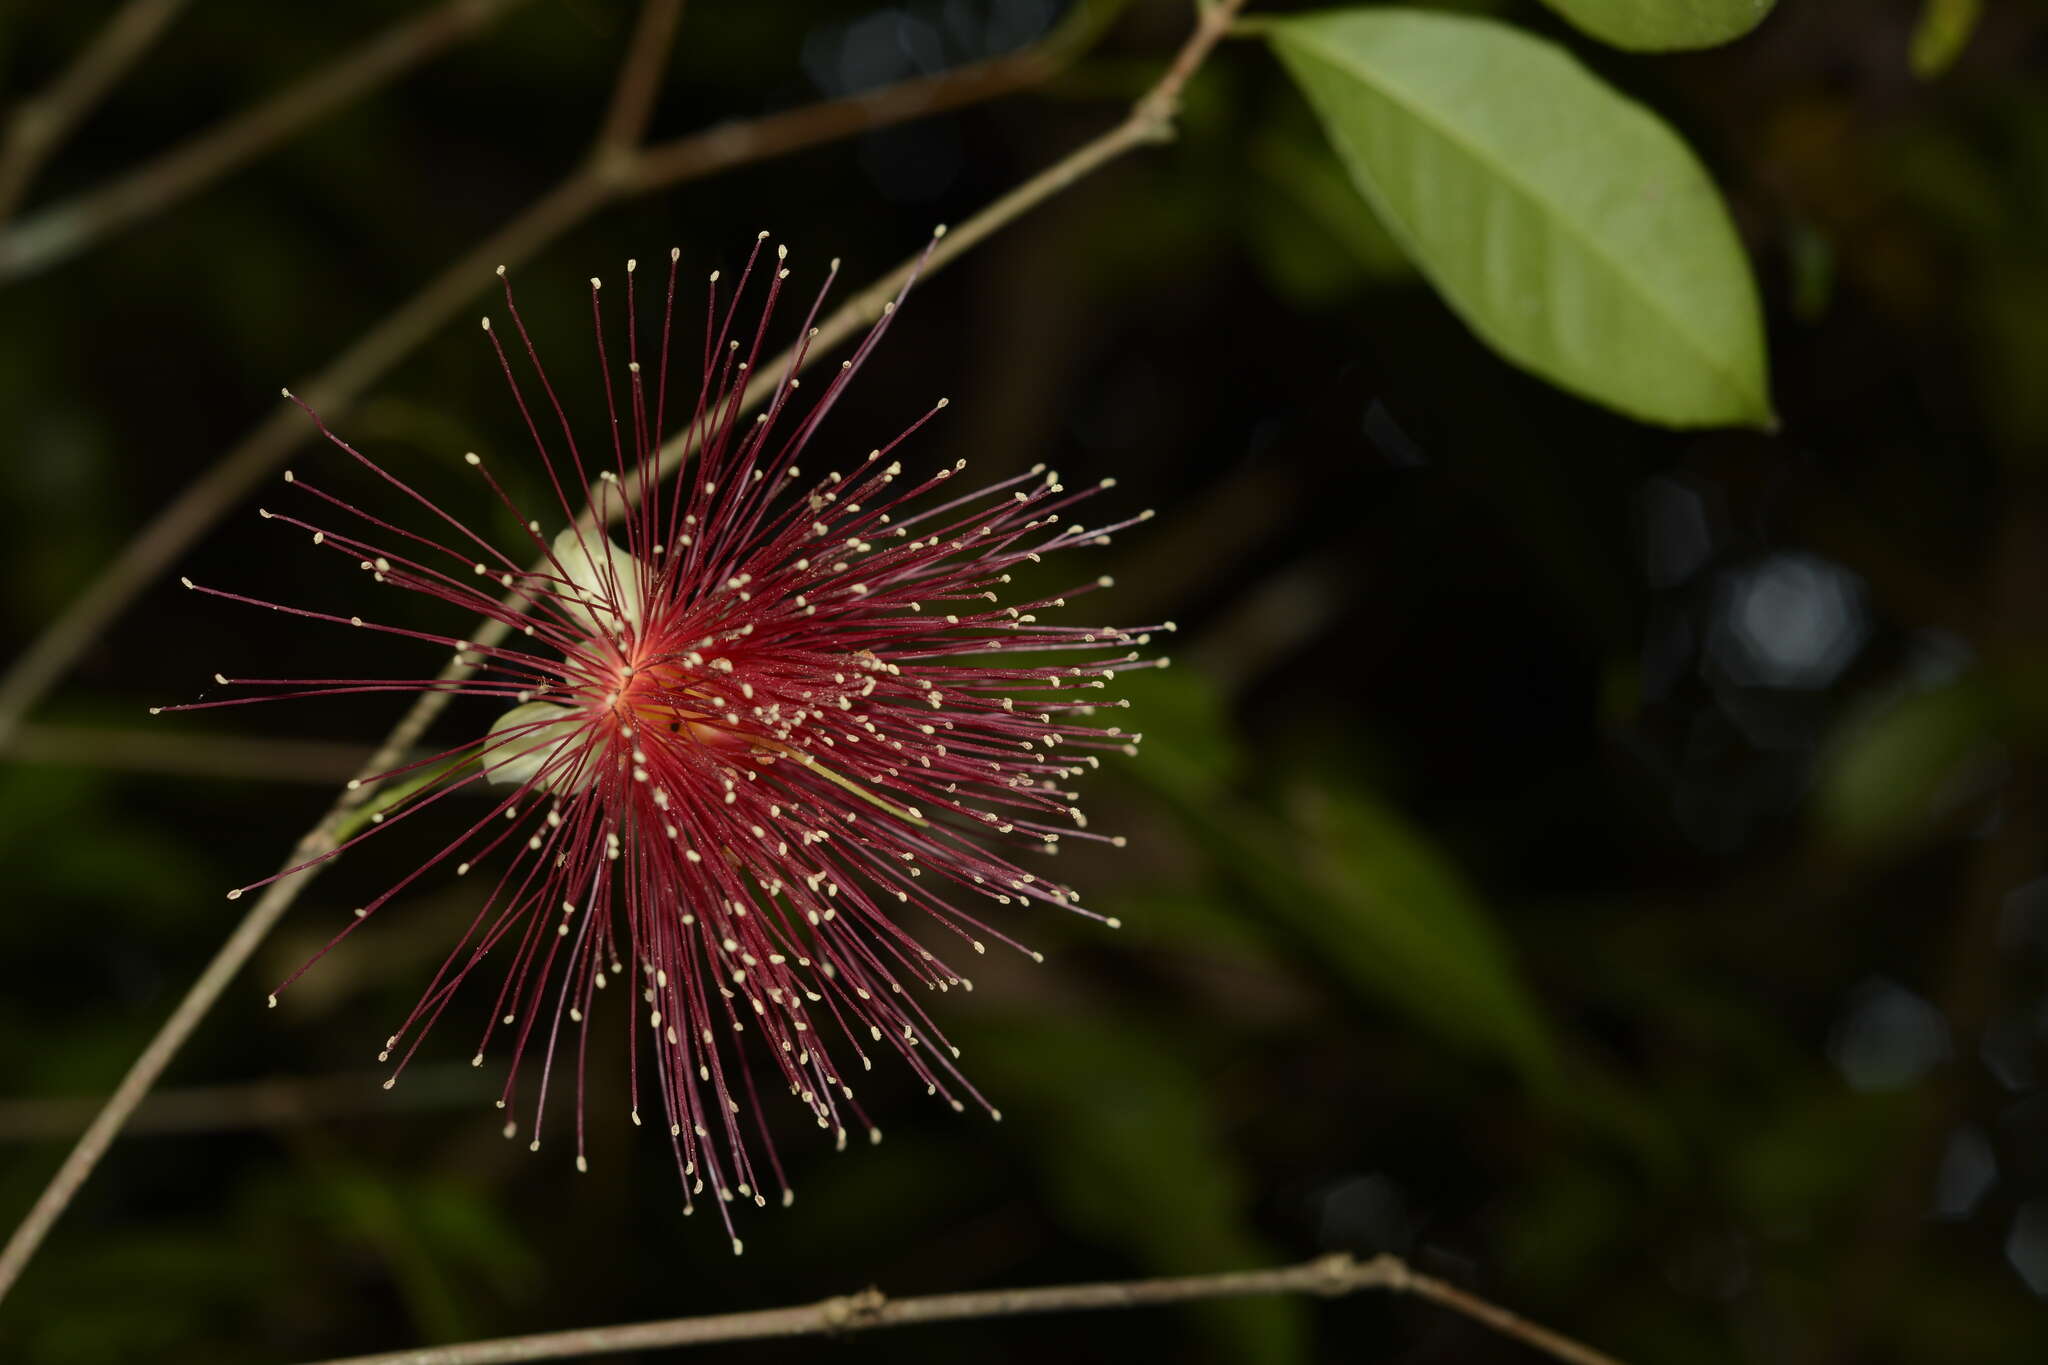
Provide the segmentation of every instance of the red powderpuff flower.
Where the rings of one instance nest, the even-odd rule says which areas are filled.
[[[979,917],[982,907],[1040,905],[1090,916],[1070,888],[1021,864],[1065,838],[1094,838],[1067,787],[1106,751],[1134,752],[1138,736],[1095,721],[1116,670],[1164,664],[1136,656],[1153,631],[1055,624],[1054,613],[1108,579],[1005,605],[1013,570],[1060,550],[1099,545],[1146,515],[1092,528],[1069,514],[1086,496],[1043,468],[955,497],[951,469],[911,478],[893,452],[946,402],[842,473],[806,478],[796,463],[894,315],[894,303],[807,408],[796,380],[825,289],[757,417],[741,415],[788,268],[763,266],[759,241],[728,300],[712,273],[700,386],[687,430],[698,459],[665,482],[660,458],[678,254],[673,251],[655,368],[642,372],[629,276],[624,403],[606,352],[598,279],[591,296],[611,434],[595,470],[543,371],[506,285],[506,307],[553,421],[539,418],[495,330],[483,320],[568,524],[550,535],[518,509],[476,453],[464,456],[526,528],[528,543],[510,555],[314,420],[329,441],[430,513],[442,538],[412,532],[293,477],[286,480],[363,524],[345,532],[265,509],[388,586],[428,594],[491,623],[485,638],[461,639],[286,607],[281,610],[447,646],[478,669],[463,679],[218,679],[286,691],[162,710],[335,693],[444,690],[509,705],[479,737],[370,780],[430,777],[336,852],[469,789],[493,800],[457,837],[361,910],[329,948],[433,867],[495,871],[490,895],[379,1059],[399,1058],[388,1088],[461,986],[494,951],[505,966],[474,1065],[495,1045],[511,1052],[500,1108],[515,1109],[522,1062],[539,1053],[531,1145],[538,1151],[548,1089],[563,1046],[573,1048],[580,1170],[588,1033],[598,992],[624,987],[637,1125],[644,1049],[691,1210],[693,1195],[714,1190],[729,1234],[734,1197],[766,1203],[756,1150],[791,1200],[739,1043],[751,1032],[790,1090],[843,1147],[849,1123],[880,1139],[855,1097],[849,1065],[891,1050],[956,1110],[978,1095],[915,991],[972,984],[907,927],[924,918],[979,954],[988,939],[1019,946]],[[735,312],[757,267],[770,278],[759,324],[739,330]]]

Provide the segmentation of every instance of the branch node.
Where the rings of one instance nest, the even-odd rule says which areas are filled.
[[[853,1294],[837,1296],[820,1302],[819,1311],[829,1331],[846,1331],[876,1325],[887,1303],[887,1297],[878,1287],[870,1286]]]
[[[1349,1252],[1338,1252],[1319,1258],[1314,1264],[1316,1276],[1322,1281],[1314,1290],[1328,1297],[1340,1297],[1356,1291],[1362,1278],[1360,1265]]]
[[[635,185],[640,174],[642,157],[639,150],[632,146],[606,142],[593,147],[589,163],[589,173],[592,179],[607,190],[623,192]]]
[[[1353,1288],[1367,1283],[1381,1286],[1389,1292],[1403,1294],[1412,1292],[1416,1277],[1406,1262],[1399,1257],[1389,1253],[1381,1253],[1362,1265],[1355,1265],[1351,1271]]]

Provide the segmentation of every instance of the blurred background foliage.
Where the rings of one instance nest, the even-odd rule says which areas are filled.
[[[2028,1],[1789,0],[1739,43],[1678,57],[1625,54],[1587,42],[1539,4],[1463,3],[1559,40],[1686,135],[1725,192],[1762,286],[1780,431],[1674,434],[1630,424],[1507,368],[1450,316],[1359,201],[1302,99],[1257,44],[1228,44],[1190,90],[1181,139],[1085,181],[921,288],[825,438],[854,453],[948,394],[914,456],[1002,476],[1041,459],[1161,514],[1104,553],[1106,617],[1179,620],[1172,671],[1127,679],[1146,753],[1098,775],[1090,820],[1131,845],[1061,855],[1122,931],[1045,917],[1010,924],[1048,963],[993,954],[944,1019],[1006,1123],[961,1118],[878,1072],[881,1145],[836,1155],[792,1109],[780,1128],[797,1204],[745,1220],[746,1257],[682,1217],[665,1152],[626,1125],[620,1069],[595,1066],[591,1173],[505,1140],[464,1041],[485,1005],[459,1004],[394,1093],[369,1066],[471,906],[464,884],[430,879],[267,1012],[262,997],[429,838],[398,828],[318,882],[193,1042],[0,1313],[0,1356],[45,1365],[124,1360],[271,1361],[813,1299],[873,1283],[899,1293],[1264,1265],[1328,1250],[1393,1251],[1638,1362],[2029,1361],[2048,1355],[2048,896],[2040,842],[2048,697],[2048,14]],[[308,373],[555,179],[584,150],[632,17],[622,0],[543,0],[133,231],[0,292],[0,631],[21,648],[140,526]],[[153,588],[95,647],[1,767],[0,1207],[11,1220],[234,921],[222,891],[270,870],[397,708],[361,698],[150,720],[146,705],[198,698],[212,673],[417,673],[418,651]],[[1108,123],[1186,30],[1183,6],[1134,3],[1087,58],[1041,90],[838,143],[607,210],[522,269],[522,306],[573,405],[595,400],[583,277],[680,245],[690,268],[732,264],[761,227],[790,242],[801,281],[836,254],[860,281]],[[693,6],[655,120],[673,134],[1013,49],[1059,19],[1058,0]],[[725,1347],[730,1360],[1525,1360],[1517,1349],[1427,1306],[1358,1299],[966,1324],[865,1338]],[[314,67],[408,9],[394,0],[327,9],[196,3],[42,175],[33,205],[57,202]],[[440,331],[341,424],[408,479],[500,530],[457,463],[463,449],[517,453],[524,436],[472,320]],[[187,557],[193,576],[345,615],[364,590],[250,503]],[[9,95],[42,85],[106,6],[17,5],[0,12],[0,79]],[[296,457],[345,489],[355,475],[311,445]],[[446,630],[430,603],[381,602]]]

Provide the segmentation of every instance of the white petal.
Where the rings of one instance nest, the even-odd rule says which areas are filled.
[[[489,782],[517,787],[531,781],[568,745],[581,742],[585,722],[574,709],[547,702],[534,702],[516,706],[492,724],[481,758]],[[591,774],[587,765],[579,786],[587,783]],[[556,781],[543,782],[545,788],[554,789]]]
[[[641,578],[639,566],[631,554],[597,531],[580,531],[572,526],[557,534],[552,544],[552,554],[569,581],[560,590],[562,605],[569,615],[594,635],[617,634],[621,620],[637,629],[641,615]]]

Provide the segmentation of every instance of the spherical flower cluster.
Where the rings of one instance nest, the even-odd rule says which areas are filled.
[[[650,1078],[690,1204],[711,1190],[730,1233],[733,1202],[791,1198],[739,1044],[750,1033],[792,1094],[843,1147],[849,1129],[878,1138],[851,1078],[891,1051],[955,1109],[981,1103],[917,990],[972,986],[928,938],[974,954],[1013,939],[983,919],[990,906],[1092,913],[1027,855],[1092,834],[1068,786],[1107,753],[1136,751],[1102,691],[1119,670],[1158,665],[1136,653],[1159,627],[1116,629],[1059,624],[1060,609],[1108,579],[1091,579],[1058,594],[1005,603],[1013,571],[1056,552],[1100,545],[1142,516],[1103,526],[1074,520],[1072,508],[1110,481],[1076,490],[1042,468],[956,495],[957,466],[914,477],[895,452],[939,407],[844,471],[806,475],[797,462],[821,452],[820,425],[887,328],[894,303],[810,403],[799,402],[799,377],[825,291],[811,303],[800,341],[768,376],[756,375],[788,266],[758,242],[729,295],[711,275],[701,381],[684,434],[662,453],[678,253],[672,253],[655,363],[642,370],[629,262],[624,385],[607,357],[599,280],[590,284],[611,434],[596,455],[580,446],[505,286],[507,312],[533,377],[523,381],[489,319],[483,320],[555,493],[558,530],[515,509],[527,543],[508,553],[321,425],[332,445],[378,474],[424,514],[432,535],[406,529],[288,473],[294,488],[347,515],[346,531],[265,509],[384,585],[437,597],[489,624],[465,639],[312,612],[295,613],[445,646],[461,664],[434,680],[247,679],[259,692],[167,711],[336,692],[438,690],[495,700],[506,708],[480,735],[370,781],[426,776],[341,850],[463,793],[486,797],[457,836],[355,916],[338,941],[433,868],[483,877],[490,887],[473,922],[381,1054],[398,1072],[487,954],[504,966],[474,1063],[509,1052],[501,1105],[515,1134],[519,1078],[538,1066],[529,1138],[537,1151],[557,1060],[575,1068],[577,1164],[581,1167],[587,1041],[599,993],[626,994],[637,1125]],[[738,324],[740,300],[760,276],[767,296],[755,326]],[[513,504],[485,460],[464,456],[509,508]]]

